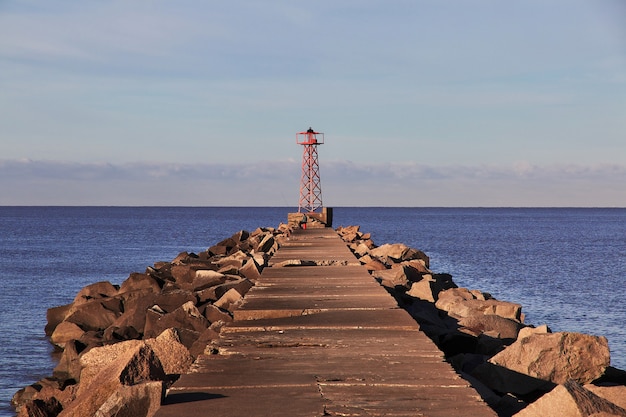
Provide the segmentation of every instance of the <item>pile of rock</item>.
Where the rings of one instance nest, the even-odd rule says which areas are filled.
[[[371,273],[398,301],[399,306],[407,310],[416,320],[422,329],[439,347],[445,354],[447,359],[464,378],[470,381],[488,403],[502,416],[530,417],[535,416],[626,416],[626,372],[610,367],[610,354],[606,338],[571,332],[552,333],[546,325],[536,327],[525,325],[521,305],[495,299],[488,293],[457,287],[450,275],[433,273],[429,268],[429,259],[424,253],[401,244],[387,244],[377,247],[367,233],[360,232],[358,225],[336,229],[359,260]]]
[[[218,337],[221,326],[232,319],[233,313],[248,290],[252,287],[271,256],[278,248],[280,239],[289,234],[288,226],[282,225],[277,228],[260,228],[252,232],[242,231],[198,254],[183,252],[170,262],[159,262],[142,273],[132,273],[120,286],[105,282],[91,284],[80,290],[71,304],[48,309],[46,332],[53,344],[63,351],[53,375],[17,392],[12,401],[20,416],[127,416],[152,415],[160,405],[164,390],[192,365],[194,359]]]

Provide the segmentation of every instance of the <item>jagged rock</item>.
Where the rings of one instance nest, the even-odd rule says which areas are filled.
[[[112,325],[103,332],[102,340],[108,342],[106,343],[138,339],[141,339],[142,333],[132,326],[118,326]]]
[[[146,344],[152,348],[156,354],[163,367],[164,372],[169,375],[172,374],[182,374],[186,372],[194,361],[188,350],[181,342],[176,329],[169,328],[153,339],[146,339]]]
[[[521,305],[519,304],[491,299],[481,294],[479,295],[475,292],[470,291],[464,288],[452,288],[440,292],[439,297],[436,303],[436,307],[454,317],[461,318],[481,314],[492,314],[522,322]]]
[[[626,410],[608,401],[585,389],[577,383],[571,380],[565,382],[540,398],[515,415],[517,417],[543,417],[548,416],[571,417],[608,416],[613,416],[626,417]]]
[[[232,288],[222,295],[214,304],[217,307],[228,311],[232,313],[240,304],[243,298],[242,296],[236,289]]]
[[[156,293],[160,292],[162,286],[157,279],[152,276],[148,274],[132,273],[121,285],[118,293],[121,294],[134,291],[140,290],[144,292],[149,291]]]
[[[47,323],[45,327],[45,333],[47,336],[51,336],[58,325],[65,320],[66,317],[73,305],[73,303],[69,304],[50,308],[47,311]]]
[[[54,376],[60,379],[68,380],[72,379],[78,382],[80,379],[80,373],[82,368],[79,359],[79,355],[85,346],[79,346],[79,342],[72,340],[66,343],[62,354],[57,365],[53,371],[53,376]]]
[[[195,273],[195,277],[193,281],[192,286],[193,291],[199,291],[224,283],[226,279],[225,275],[214,270],[197,270]]]
[[[55,416],[59,414],[62,410],[62,404],[54,397],[47,399],[36,399],[31,402],[26,403],[20,409],[16,417],[44,417]]]
[[[239,274],[253,282],[255,282],[260,278],[262,269],[251,256],[239,270]]]
[[[456,284],[452,280],[451,275],[445,274],[426,274],[421,275],[421,279],[416,281],[411,282],[409,291],[407,291],[407,294],[413,297],[422,299],[434,303],[438,300],[440,291],[441,292],[451,288],[456,288]]]
[[[199,333],[205,330],[209,325],[208,321],[197,309],[194,302],[189,301],[172,312],[156,316],[156,321],[151,321],[147,318],[144,333],[144,338],[152,338],[157,336],[169,328],[188,329]]]
[[[393,263],[398,263],[405,261],[416,259],[423,259],[427,268],[429,265],[429,257],[421,251],[411,248],[401,243],[396,243],[394,244],[386,244],[370,250],[369,253],[372,257],[376,257],[384,263],[391,265]]]
[[[165,379],[165,373],[159,360],[155,353],[146,343],[137,341],[129,341],[90,350],[81,357],[81,365],[90,361],[96,367],[97,372],[84,368],[81,377],[81,382],[76,399],[58,416],[63,417],[93,417],[104,403],[116,392],[125,386],[131,386],[150,381],[161,381]]]
[[[405,273],[403,268],[395,268],[391,269],[379,270],[372,272],[372,276],[380,281],[381,284],[386,287],[391,288],[401,287],[406,290],[410,288],[410,283]]]
[[[97,299],[85,302],[81,304],[74,305],[66,317],[66,321],[74,323],[86,331],[91,330],[97,331],[106,329],[114,322],[121,313],[122,307],[120,300],[112,298],[110,299]]]
[[[223,311],[216,306],[212,304],[207,304],[204,311],[204,315],[210,323],[221,321],[226,322],[231,322],[232,318],[229,314]]]
[[[253,282],[245,278],[240,278],[233,276],[227,276],[228,280],[222,284],[212,287],[196,293],[199,301],[201,303],[208,301],[216,301],[232,288],[236,289],[241,295],[245,295],[250,288],[255,285]]]
[[[551,331],[548,326],[544,324],[537,327],[529,326],[521,328],[518,334],[518,339],[521,339],[537,333],[551,333]]]
[[[495,315],[479,315],[475,316],[459,318],[458,325],[469,330],[477,336],[481,334],[486,333],[492,337],[503,339],[516,339],[520,330],[524,325],[517,321],[505,318]]]
[[[275,247],[276,243],[274,237],[271,233],[267,233],[256,248],[255,247],[255,251],[260,252],[270,252],[276,249]]]
[[[95,417],[153,417],[160,408],[162,398],[164,397],[164,384],[160,381],[153,382],[146,382],[130,386],[122,386],[113,393],[100,407],[96,412]]]
[[[171,273],[173,278],[176,283],[182,287],[187,288],[191,286],[195,277],[195,270],[188,265],[182,264],[174,264],[171,269]]]
[[[584,388],[622,408],[626,409],[626,386],[622,385],[598,385],[586,384]]]
[[[65,321],[56,326],[56,327],[50,338],[51,343],[63,349],[68,341],[80,339],[84,332],[76,323]]]
[[[86,286],[81,289],[77,294],[74,299],[74,304],[76,305],[95,299],[111,297],[117,294],[119,288],[115,286],[108,281],[101,281]]]
[[[175,289],[168,291],[164,291],[159,294],[155,297],[155,303],[166,312],[172,312],[188,302],[192,302],[194,305],[197,301],[197,297],[192,291],[183,289]]]
[[[611,362],[607,338],[570,332],[560,332],[558,333],[533,334],[518,340],[490,359],[489,362],[526,375],[552,382],[556,384],[562,384],[571,379],[581,384],[586,384],[600,377]]]

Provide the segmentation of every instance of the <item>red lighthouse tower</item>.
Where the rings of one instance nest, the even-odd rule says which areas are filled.
[[[300,194],[298,212],[302,212],[303,209],[308,212],[314,212],[322,207],[322,196],[320,180],[319,169],[317,146],[324,143],[324,133],[316,132],[310,127],[307,131],[296,133],[296,140],[297,144],[303,145],[302,170],[300,188]]]

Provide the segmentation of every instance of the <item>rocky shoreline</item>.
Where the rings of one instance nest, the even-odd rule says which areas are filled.
[[[49,309],[45,331],[50,340],[62,353],[52,375],[17,392],[11,401],[19,416],[152,416],[158,409],[166,389],[191,367],[198,355],[215,353],[212,343],[218,338],[221,326],[233,320],[233,314],[283,240],[288,239],[291,231],[287,224],[274,228],[259,228],[252,232],[241,231],[198,254],[183,252],[170,262],[157,262],[143,273],[133,273],[119,286],[106,282],[94,283],[83,288],[70,304]],[[338,227],[337,232],[372,275],[420,325],[421,329],[434,341],[457,371],[475,387],[487,403],[501,416],[626,416],[626,372],[610,367],[610,355],[606,338],[571,332],[552,333],[546,325],[535,327],[525,324],[520,304],[496,300],[487,293],[457,287],[450,275],[431,272],[427,254],[401,244],[375,245],[369,234],[361,232],[358,226]]]

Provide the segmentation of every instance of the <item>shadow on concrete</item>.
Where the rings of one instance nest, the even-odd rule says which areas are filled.
[[[215,394],[200,392],[183,392],[179,393],[171,393],[167,395],[162,404],[163,405],[167,405],[185,403],[209,400],[213,399],[226,398],[226,396],[221,394]]]

